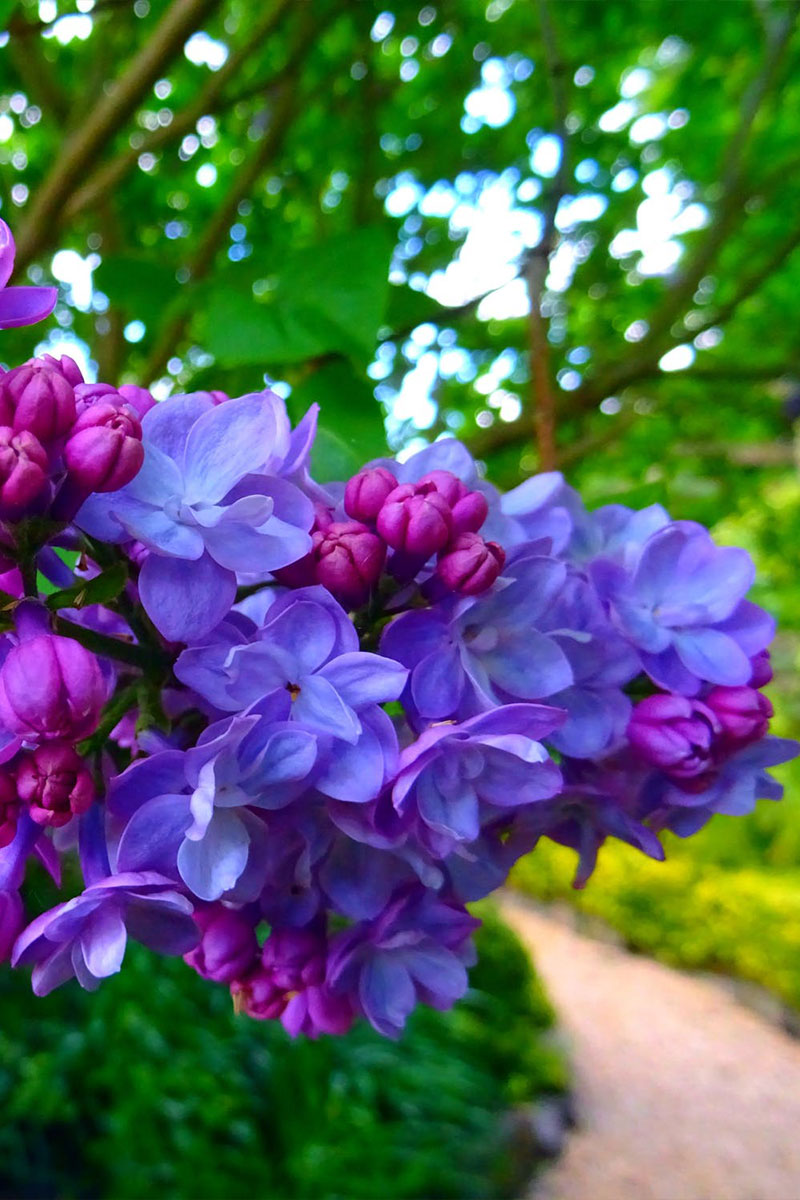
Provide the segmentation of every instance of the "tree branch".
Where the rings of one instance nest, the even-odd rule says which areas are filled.
[[[755,294],[764,283],[781,268],[787,258],[800,246],[800,226],[790,232],[786,239],[778,244],[773,252],[760,267],[756,269],[743,279],[731,299],[717,308],[702,324],[694,326],[689,332],[694,336],[706,329],[725,324],[731,319],[741,304]]]
[[[102,95],[95,106],[70,136],[48,175],[34,196],[28,217],[17,238],[16,275],[20,274],[48,241],[52,224],[58,221],[60,210],[92,161],[129,117],[139,102],[156,80],[162,76],[167,65],[182,48],[186,40],[219,5],[222,0],[174,0],[146,44],[133,58],[110,92]]]
[[[794,0],[775,20],[770,32],[761,69],[744,93],[736,126],[724,152],[720,173],[722,196],[716,219],[684,270],[677,274],[659,307],[649,322],[650,329],[645,341],[649,344],[658,343],[690,301],[700,281],[708,272],[733,228],[741,220],[749,193],[743,186],[746,155],[754,123],[762,104],[777,81],[781,64],[793,32],[799,5],[798,0]]]
[[[245,162],[235,179],[232,187],[205,230],[187,265],[192,280],[196,283],[207,275],[235,219],[239,204],[250,194],[267,165],[277,152],[290,126],[296,111],[296,94],[287,87],[281,95],[272,117],[271,125],[250,159]],[[142,371],[142,379],[147,383],[159,376],[184,334],[192,314],[190,293],[186,293],[186,302],[173,319],[162,326],[159,336]]]
[[[552,372],[547,320],[542,309],[550,257],[554,249],[556,237],[556,218],[560,202],[566,192],[569,177],[567,115],[568,102],[565,84],[566,68],[561,56],[547,0],[538,0],[538,4],[546,70],[553,106],[555,136],[559,142],[560,154],[558,170],[544,208],[544,220],[541,241],[527,254],[524,271],[529,299],[528,331],[532,403],[534,416],[535,438],[540,467],[544,471],[555,469],[557,461],[556,434],[556,392]]]
[[[110,190],[116,188],[129,172],[134,169],[142,153],[157,151],[179,140],[195,129],[197,121],[204,115],[213,112],[219,113],[236,104],[241,96],[232,96],[220,104],[221,96],[228,84],[238,78],[246,62],[275,32],[292,4],[292,0],[280,0],[271,8],[266,10],[248,31],[247,41],[234,50],[219,70],[213,74],[204,87],[185,108],[174,114],[169,125],[160,127],[143,138],[137,147],[127,147],[105,163],[101,164],[71,196],[65,206],[62,220],[66,223],[82,212],[92,207]],[[260,80],[259,89],[262,94],[269,86],[280,84],[291,64],[291,60],[268,80]]]

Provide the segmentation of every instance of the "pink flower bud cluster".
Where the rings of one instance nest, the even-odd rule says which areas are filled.
[[[67,509],[74,510],[90,492],[112,492],[124,486],[139,472],[144,456],[140,418],[154,402],[145,389],[124,387],[119,392],[107,384],[86,384],[76,363],[66,355],[58,359],[46,354],[11,370],[0,377],[0,517],[16,522],[33,511],[43,512],[53,500],[55,516],[63,516],[64,501],[69,496]]]
[[[487,501],[481,493],[470,489],[448,470],[433,470],[416,482],[400,483],[388,467],[367,467],[347,482],[344,495],[344,513],[348,520],[335,520],[332,511],[317,503],[311,552],[292,567],[275,572],[279,581],[290,588],[322,583],[348,609],[364,605],[377,585],[389,558],[389,569],[399,577],[416,575],[436,555],[436,576],[446,590],[474,597],[490,588],[501,572],[506,554],[496,542],[488,542],[478,533],[488,515]]]
[[[773,710],[770,700],[754,686],[744,685],[735,687],[713,687],[701,699],[672,694],[658,693],[644,699],[634,709],[627,731],[629,743],[641,760],[661,769],[671,781],[687,793],[700,793],[709,787],[721,765],[742,748],[761,739],[767,733]],[[755,664],[754,681],[763,675],[761,664]]]
[[[8,652],[0,670],[0,724],[18,739],[12,747],[18,750],[0,771],[0,848],[11,843],[16,835],[19,818],[25,810],[37,825],[59,828],[90,807],[96,794],[91,773],[74,744],[94,732],[107,698],[107,687],[96,657],[76,641],[46,632],[46,616],[39,606],[25,603],[17,609],[18,644]]]

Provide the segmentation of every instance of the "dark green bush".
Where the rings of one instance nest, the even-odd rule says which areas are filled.
[[[181,961],[160,959],[132,945],[123,972],[90,997],[72,983],[44,1000],[32,998],[25,973],[0,972],[0,1195],[8,1197],[100,1197],[115,1200],[152,1194],[171,1198],[337,1197],[493,1197],[514,1189],[505,1162],[503,1115],[510,1105],[563,1086],[563,1063],[542,1035],[553,1019],[526,956],[511,932],[489,914],[469,995],[451,1015],[419,1010],[402,1042],[389,1044],[362,1025],[346,1038],[292,1043],[279,1026],[234,1017],[226,989],[200,981]]]

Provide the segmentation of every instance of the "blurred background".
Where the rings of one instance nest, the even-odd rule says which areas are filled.
[[[272,383],[297,419],[312,401],[323,406],[315,470],[340,479],[388,446],[402,455],[446,434],[464,439],[498,485],[509,487],[534,470],[560,468],[590,503],[665,504],[674,516],[706,522],[720,541],[746,545],[760,569],[756,597],[781,623],[772,696],[784,736],[800,732],[800,474],[800,332],[796,300],[800,278],[800,34],[795,0],[735,0],[714,6],[673,0],[397,0],[390,8],[365,0],[0,0],[0,213],[17,236],[16,282],[58,283],[61,300],[47,325],[3,333],[5,363],[46,351],[73,355],[89,378],[150,385],[155,395],[214,387],[236,395]],[[468,1000],[450,1017],[421,1013],[406,1041],[392,1047],[362,1030],[337,1043],[291,1046],[282,1032],[233,1019],[226,993],[138,952],[94,1000],[70,988],[42,1003],[28,1000],[26,979],[0,979],[0,1194],[7,1196],[365,1196],[496,1196],[517,1194],[529,1164],[504,1113],[562,1093],[567,1077],[549,1006],[515,937],[493,918]],[[632,947],[673,965],[734,976],[773,1000],[787,1025],[800,1010],[800,766],[781,769],[788,799],[743,819],[718,818],[686,845],[673,840],[663,867],[609,845],[586,892],[572,893],[570,852],[547,846],[518,868],[514,885],[540,901],[572,904]]]

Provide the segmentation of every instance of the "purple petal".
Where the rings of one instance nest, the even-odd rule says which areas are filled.
[[[134,872],[150,870],[169,876],[175,874],[177,853],[191,821],[190,798],[184,794],[163,794],[147,801],[133,814],[124,831],[120,840],[117,853],[117,870],[121,872]]]
[[[701,679],[723,686],[736,686],[748,683],[752,673],[752,665],[747,655],[731,637],[714,629],[698,629],[677,634],[674,639],[677,652],[686,668]]]
[[[144,562],[139,576],[139,591],[144,608],[159,631],[170,641],[196,641],[212,630],[226,615],[235,601],[236,591],[236,579],[233,573],[217,565],[207,554],[195,561],[169,559],[152,553]]]
[[[5,288],[0,292],[0,328],[12,328],[30,325],[45,319],[54,309],[58,296],[58,290],[53,287],[42,287],[25,286],[21,287]]]
[[[536,741],[542,740],[564,724],[566,715],[563,709],[539,704],[509,704],[478,715],[464,722],[461,728],[473,737],[497,734],[519,734]]]
[[[411,695],[414,705],[423,717],[431,719],[445,719],[451,717],[457,712],[464,691],[465,677],[458,651],[455,646],[447,644],[427,656],[414,668],[411,679]]]
[[[199,939],[200,931],[192,915],[192,904],[186,897],[174,892],[169,892],[152,901],[136,901],[129,906],[126,923],[129,935],[157,953],[169,955],[182,955],[193,949]]]
[[[91,975],[99,979],[105,978],[119,972],[125,952],[127,937],[125,924],[118,906],[114,904],[107,904],[96,909],[80,934],[80,943],[84,961]]]
[[[111,512],[130,538],[141,541],[147,546],[163,555],[184,560],[197,560],[204,554],[204,538],[199,530],[175,520],[161,508],[128,495],[120,495],[119,499],[112,504]]]
[[[225,892],[234,887],[246,867],[250,840],[245,827],[234,810],[215,810],[204,837],[199,841],[184,840],[178,853],[178,867],[181,877],[192,892],[201,899],[210,901],[218,899]]]
[[[404,1026],[407,1018],[415,1006],[416,998],[415,990],[406,966],[391,955],[378,953],[367,963],[362,971],[359,986],[359,997],[365,1016],[379,1032],[390,1038],[396,1038]]]
[[[258,472],[269,456],[278,429],[273,409],[262,394],[250,394],[214,407],[203,415],[192,427],[187,439],[184,457],[185,498],[189,504],[198,502],[217,503],[246,475]]]
[[[15,242],[10,228],[6,222],[0,219],[0,288],[4,288],[13,273],[13,269],[15,257]]]
[[[361,724],[355,713],[341,698],[333,686],[319,675],[308,675],[301,680],[299,693],[293,704],[293,717],[316,732],[333,736],[354,744],[361,731]]]
[[[552,638],[529,629],[511,643],[501,644],[496,651],[481,655],[479,661],[486,671],[492,683],[515,697],[533,700],[551,696],[569,686],[573,681],[572,669],[562,649]]]
[[[330,682],[345,702],[356,710],[369,703],[384,703],[398,699],[404,688],[409,671],[393,660],[371,653],[360,651],[341,655],[324,666],[319,674]]]
[[[156,796],[181,792],[186,784],[183,753],[176,750],[167,750],[134,763],[111,782],[108,795],[108,808],[114,815],[126,820],[144,803]]]
[[[142,428],[145,442],[154,446],[175,463],[182,465],[185,446],[192,426],[207,412],[215,407],[209,395],[203,392],[184,395],[173,396],[151,408],[142,420]]]
[[[34,966],[32,977],[32,990],[36,996],[43,997],[65,982],[74,977],[74,970],[72,960],[72,945],[68,944],[55,951],[49,958]]]

